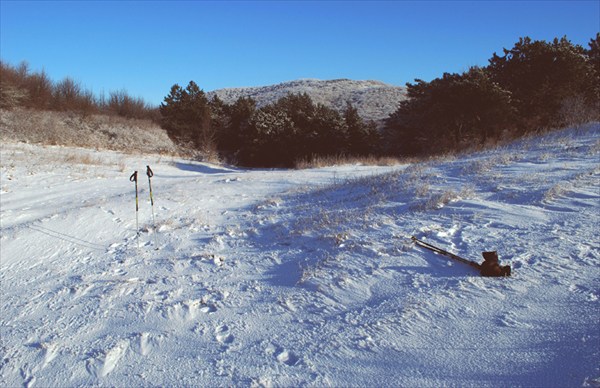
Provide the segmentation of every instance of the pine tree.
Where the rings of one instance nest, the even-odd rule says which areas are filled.
[[[373,122],[366,123],[360,116],[357,109],[348,101],[343,114],[348,133],[348,143],[347,147],[348,151],[351,155],[363,156],[374,153],[377,149],[377,146],[379,142],[379,135],[375,123]]]
[[[203,152],[213,152],[215,149],[215,134],[211,125],[211,111],[205,94],[194,81],[190,81],[185,90],[176,84],[172,86],[170,93],[165,98],[159,109],[162,117],[162,124],[172,138],[181,144],[188,145]]]
[[[475,67],[462,74],[452,74],[446,73],[441,77],[428,82],[417,80],[415,84],[407,83],[408,100],[402,101],[398,110],[387,120],[386,127],[388,138],[400,154],[415,155],[426,153],[437,153],[460,149],[501,136],[503,130],[511,125],[514,109],[511,105],[511,94],[500,87],[491,80],[484,69]]]
[[[488,71],[494,81],[513,94],[513,103],[518,111],[522,129],[527,130],[558,126],[560,122],[559,113],[564,100],[586,95],[590,84],[594,83],[592,77],[593,71],[590,63],[587,59],[583,47],[573,44],[565,37],[559,39],[555,38],[552,42],[540,41],[533,41],[528,37],[520,39],[511,50],[503,49],[504,53],[501,57],[495,53],[489,62]]]

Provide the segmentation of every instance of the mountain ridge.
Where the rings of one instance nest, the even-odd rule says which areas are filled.
[[[359,114],[363,119],[381,122],[397,109],[399,102],[406,99],[406,88],[392,85],[376,80],[359,80],[343,79],[323,80],[311,78],[304,78],[271,85],[254,87],[239,87],[218,89],[207,93],[207,97],[211,98],[215,95],[228,104],[234,103],[239,97],[251,97],[256,101],[259,108],[275,102],[289,94],[307,93],[315,104],[322,104],[333,108],[341,112],[345,108],[348,101],[357,109]]]

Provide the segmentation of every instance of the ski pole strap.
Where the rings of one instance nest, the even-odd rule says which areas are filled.
[[[153,175],[153,172],[149,166],[147,164],[147,170],[146,172],[149,178],[153,177],[154,173]]]
[[[137,176],[138,172],[136,171],[131,175],[129,180],[132,182],[137,182]]]
[[[410,238],[418,245],[422,247],[432,251],[446,256],[466,264],[478,269],[482,269],[481,268],[480,264],[463,258],[432,245],[417,239],[414,235]]]

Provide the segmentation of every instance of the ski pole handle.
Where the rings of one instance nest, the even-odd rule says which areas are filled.
[[[130,176],[129,180],[135,183],[135,194],[136,216],[136,235],[138,248],[139,250],[140,245],[139,238],[140,234],[139,225],[139,211],[138,190],[138,182],[137,178],[138,172],[137,170]]]
[[[153,209],[154,202],[153,201],[152,187],[151,182],[151,178],[153,175],[153,173],[149,166],[147,166],[147,171],[149,186],[150,193],[150,197],[152,208]]]
[[[137,177],[138,171],[134,171],[134,173],[130,176],[130,180],[131,182],[135,182],[135,186],[136,202],[136,215],[139,209],[138,200],[138,190]]]

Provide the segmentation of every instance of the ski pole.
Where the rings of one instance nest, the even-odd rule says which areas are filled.
[[[475,262],[468,260],[449,252],[420,240],[413,236],[411,238],[413,242],[422,247],[437,253],[451,258],[463,263],[471,266],[477,269],[481,269],[481,265]]]
[[[151,179],[154,175],[153,172],[149,166],[147,164],[147,170],[146,172],[148,177],[150,198],[151,202],[152,214],[154,233],[155,247],[155,249],[158,249],[158,245],[156,233],[157,233],[155,219],[154,207],[153,196],[151,181]]]
[[[139,244],[139,234],[140,236],[139,229],[139,214],[138,195],[138,191],[137,176],[138,172],[134,170],[134,173],[130,176],[130,180],[131,182],[135,182],[136,204],[136,233],[138,249],[139,249],[140,245]]]

